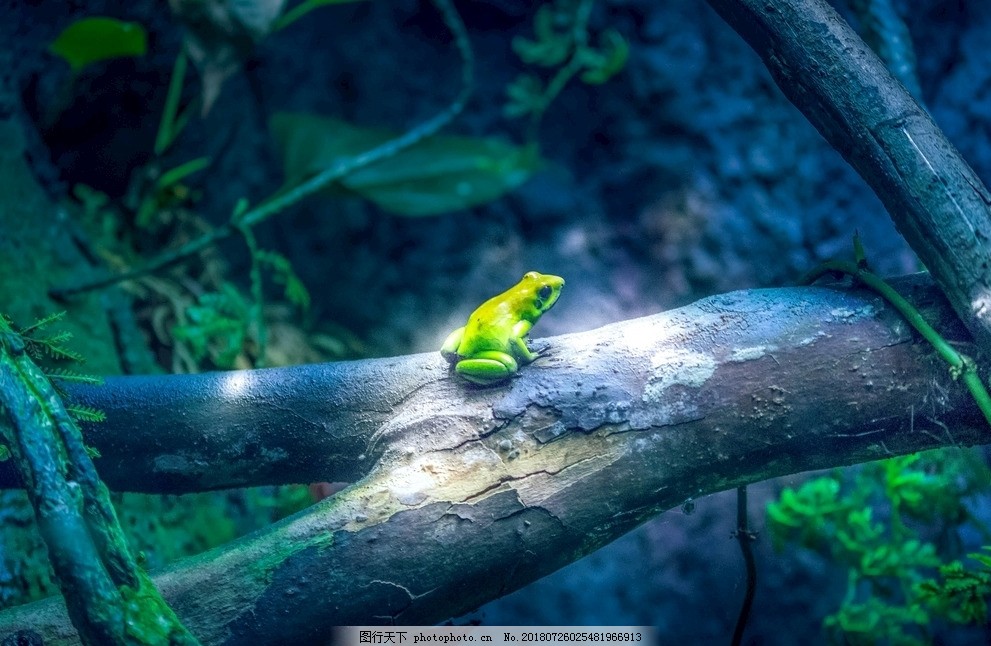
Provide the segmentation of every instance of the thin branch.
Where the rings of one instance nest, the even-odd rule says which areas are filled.
[[[756,534],[749,529],[747,513],[747,487],[744,485],[737,487],[737,529],[734,535],[738,541],[744,561],[746,570],[746,584],[744,597],[731,641],[732,646],[739,646],[742,642],[743,636],[748,622],[756,591],[756,566],[751,543],[756,539]]]
[[[939,355],[949,366],[951,376],[955,379],[960,378],[971,394],[988,423],[991,424],[991,397],[980,378],[977,369],[977,365],[971,357],[958,351],[936,330],[914,306],[885,281],[867,269],[864,262],[829,261],[822,264],[804,277],[800,282],[810,284],[822,276],[831,273],[847,274],[872,289],[886,299],[926,341],[930,343]],[[857,255],[862,254],[858,239],[856,245],[860,250]]]

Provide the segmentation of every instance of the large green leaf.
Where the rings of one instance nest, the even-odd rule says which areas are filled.
[[[68,26],[49,47],[50,52],[63,58],[76,71],[91,63],[112,58],[141,56],[146,53],[147,39],[144,28],[139,23],[125,22],[105,17],[91,17],[79,20]]]
[[[409,216],[425,216],[451,212],[486,203],[521,185],[542,165],[535,149],[516,147],[494,139],[450,136],[434,136],[383,160],[349,174],[340,181],[339,185],[368,199],[389,212]],[[341,161],[359,154],[395,137],[398,133],[387,129],[359,127],[337,119],[301,114],[280,113],[273,117],[271,126],[281,148],[288,185],[292,186]]]

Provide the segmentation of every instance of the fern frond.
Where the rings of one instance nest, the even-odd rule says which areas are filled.
[[[38,343],[45,354],[54,359],[66,360],[81,363],[85,362],[85,357],[79,352],[70,349],[62,345],[54,344],[43,341],[39,341]]]
[[[55,312],[35,321],[32,325],[26,327],[19,330],[19,333],[23,336],[28,336],[30,332],[37,330],[38,331],[42,330],[49,325],[62,320],[66,316],[66,311],[61,311],[59,312]]]
[[[69,404],[65,407],[68,414],[78,421],[89,422],[102,422],[106,420],[106,414],[100,410],[89,406],[73,404]]]
[[[46,352],[53,358],[71,361],[81,363],[85,361],[85,357],[79,352],[60,346],[53,346],[45,345]]]
[[[43,337],[32,337],[31,341],[47,345],[51,345],[60,346],[70,341],[73,337],[73,333],[67,330],[63,330],[49,336]]]
[[[99,376],[80,373],[70,370],[58,368],[46,371],[46,375],[51,379],[77,383],[81,383],[95,385],[101,385],[103,382],[103,378]]]

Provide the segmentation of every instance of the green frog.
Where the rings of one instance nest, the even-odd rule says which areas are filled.
[[[454,366],[455,372],[471,382],[482,385],[493,385],[512,377],[520,366],[534,361],[541,353],[530,350],[525,338],[533,326],[557,301],[565,281],[560,277],[531,271],[525,274],[520,282],[506,291],[486,301],[471,314],[466,325],[452,332],[445,341],[440,352]]]

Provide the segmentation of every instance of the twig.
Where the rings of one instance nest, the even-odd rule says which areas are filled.
[[[747,514],[747,486],[737,486],[737,529],[733,536],[738,540],[745,564],[747,577],[745,594],[731,642],[732,646],[740,646],[743,636],[754,600],[756,587],[756,567],[751,545],[756,538],[756,534],[749,530]]]

